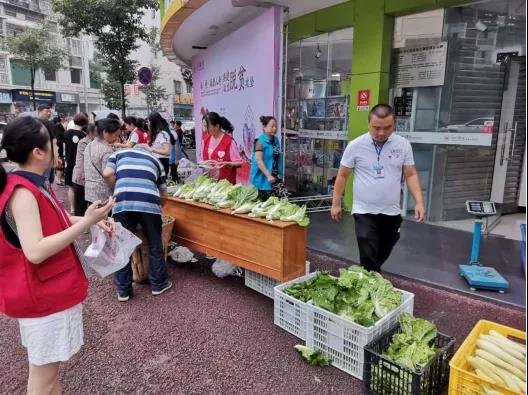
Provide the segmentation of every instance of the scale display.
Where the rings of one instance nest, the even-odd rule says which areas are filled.
[[[466,208],[469,214],[477,216],[492,216],[496,214],[496,210],[494,202],[486,201],[466,201]]]

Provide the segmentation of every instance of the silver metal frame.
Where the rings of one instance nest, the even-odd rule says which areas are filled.
[[[313,195],[315,196],[298,197],[290,198],[289,201],[296,204],[303,205],[307,205],[307,213],[322,212],[330,211],[332,205],[332,201],[333,195]]]

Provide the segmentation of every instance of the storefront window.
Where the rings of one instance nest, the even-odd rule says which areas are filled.
[[[348,110],[353,32],[352,27],[290,43],[287,47],[287,54],[285,68],[285,103],[283,124],[285,153],[285,182],[288,189],[294,196],[317,196],[331,194],[342,154],[348,139]]]
[[[501,214],[517,212],[523,157],[525,149],[525,43],[526,25],[524,0],[494,0],[399,18],[395,22],[391,100],[397,112],[397,131],[411,140],[428,210],[428,220],[445,224],[469,218],[464,205],[467,200],[493,200],[499,205]],[[439,78],[438,68],[424,66],[418,63],[427,56],[433,57],[437,65],[442,65],[445,78]],[[414,202],[405,190],[403,201],[403,214],[413,216]],[[412,56],[412,70],[403,79],[401,70],[410,65],[401,60],[410,52]]]

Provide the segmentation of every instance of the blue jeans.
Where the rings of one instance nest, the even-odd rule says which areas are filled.
[[[162,289],[167,285],[168,279],[167,266],[165,261],[161,234],[162,230],[162,219],[161,215],[140,212],[126,211],[114,215],[115,222],[120,222],[123,227],[134,233],[139,223],[148,242],[149,250],[149,279],[151,287],[153,291],[158,291]],[[122,295],[128,295],[132,289],[132,273],[131,260],[125,267],[114,274],[114,283],[119,294]]]

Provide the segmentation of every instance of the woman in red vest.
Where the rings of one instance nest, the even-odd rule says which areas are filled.
[[[18,164],[17,168],[8,175],[0,165],[0,282],[0,313],[18,319],[22,343],[27,348],[29,363],[28,394],[58,394],[62,392],[59,380],[59,364],[78,352],[83,343],[82,304],[87,295],[88,282],[81,265],[81,256],[75,242],[78,236],[98,222],[103,229],[111,230],[112,225],[106,218],[114,203],[113,199],[103,206],[99,202],[90,206],[83,217],[70,217],[55,196],[45,175],[46,170],[53,167],[54,157],[52,146],[53,134],[43,121],[30,117],[20,117],[8,124],[0,144],[10,160]]]
[[[221,163],[222,166],[215,170],[211,176],[219,180],[226,179],[232,184],[236,184],[236,169],[242,166],[242,160],[235,141],[231,135],[234,129],[232,124],[224,117],[215,112],[209,112],[203,116],[204,123],[207,127],[207,135],[203,141],[202,160],[206,161],[211,160]]]

